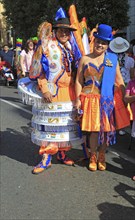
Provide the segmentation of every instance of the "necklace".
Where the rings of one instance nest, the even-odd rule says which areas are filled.
[[[65,69],[68,74],[69,72],[69,76],[71,72],[71,63],[73,60],[73,58],[72,57],[69,49],[64,47],[58,42],[58,44],[62,51],[62,61]]]

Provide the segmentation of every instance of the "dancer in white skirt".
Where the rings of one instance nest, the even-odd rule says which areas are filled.
[[[29,78],[24,78],[19,81],[18,86],[26,103],[31,103],[33,106],[33,110],[32,125],[33,129],[32,136],[32,142],[40,146],[39,154],[42,155],[42,161],[36,166],[34,168],[32,172],[34,174],[40,173],[51,166],[51,161],[52,155],[57,153],[57,159],[62,163],[69,165],[73,165],[75,162],[66,156],[65,152],[70,150],[72,146],[78,145],[79,146],[83,143],[79,126],[76,120],[76,110],[74,106],[75,99],[74,82],[73,77],[72,64],[74,57],[72,50],[72,46],[69,40],[70,40],[71,31],[77,31],[74,27],[70,25],[68,18],[64,18],[57,20],[54,26],[47,22],[42,23],[39,28],[39,41],[35,52],[33,58],[32,65],[30,71]],[[52,36],[52,27],[54,31]]]

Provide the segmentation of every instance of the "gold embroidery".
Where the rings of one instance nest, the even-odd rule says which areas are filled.
[[[113,66],[112,62],[108,59],[106,61],[106,66],[112,67]]]
[[[60,138],[64,138],[64,134],[60,134]]]
[[[59,118],[49,118],[48,121],[50,123],[55,123],[53,122],[59,123]]]
[[[52,110],[53,108],[54,110],[54,106],[52,105],[48,105],[48,108]]]

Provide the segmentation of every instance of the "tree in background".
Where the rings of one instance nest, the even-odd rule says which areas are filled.
[[[19,37],[25,40],[31,37],[36,36],[38,27],[40,23],[46,20],[53,23],[56,12],[60,6],[64,8],[68,15],[69,6],[74,3],[76,7],[79,21],[85,16],[87,20],[88,27],[91,29],[96,26],[96,24],[100,23],[104,23],[108,24],[117,29],[121,29],[129,25],[128,9],[129,10],[128,0],[120,0],[122,1],[114,0],[76,0],[77,1],[69,0],[39,0],[15,0],[17,1],[11,0],[0,0],[6,10],[4,14],[6,17],[8,25],[12,26],[16,37]]]

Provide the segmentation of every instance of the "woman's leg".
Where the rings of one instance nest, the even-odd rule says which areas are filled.
[[[98,140],[98,132],[91,132],[89,141],[90,143],[90,157],[89,170],[94,171],[98,170],[97,169],[97,154]]]
[[[90,135],[90,141],[89,139],[90,145],[90,152],[93,153],[97,152],[98,142],[98,132],[91,132]]]
[[[105,139],[103,145],[100,146],[98,157],[98,169],[101,171],[107,170],[106,169],[105,155],[107,147],[106,140],[106,136],[105,134]]]
[[[39,150],[39,154],[42,155],[42,159],[40,163],[36,166],[34,168],[32,171],[33,174],[38,174],[51,167],[51,163],[52,155],[56,154],[58,151],[58,144],[55,142],[51,142],[46,146],[41,146]]]
[[[57,160],[61,162],[61,163],[69,166],[73,166],[74,165],[74,161],[71,159],[66,155],[66,151],[64,150],[59,150],[57,154]]]
[[[42,159],[40,163],[36,166],[34,168],[32,171],[33,174],[38,174],[42,172],[50,167],[51,167],[51,162],[52,156],[49,154],[45,153],[42,155]]]

